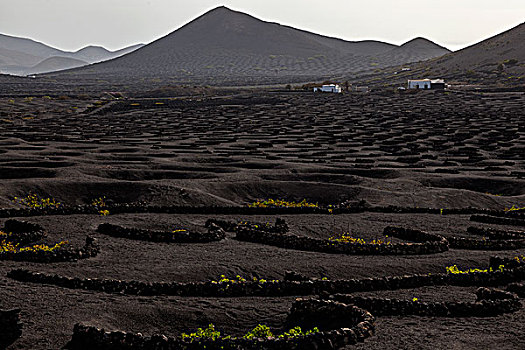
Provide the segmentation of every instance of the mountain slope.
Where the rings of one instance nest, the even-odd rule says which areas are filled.
[[[291,76],[324,76],[379,68],[443,55],[449,51],[434,44],[420,49],[415,53],[405,48],[377,41],[351,42],[319,35],[290,27],[262,21],[249,15],[231,10],[225,7],[220,7],[210,11],[170,34],[136,51],[119,58],[67,73],[79,76],[92,76],[101,75],[117,77],[153,77],[162,79],[168,77],[181,78],[235,76],[263,76],[268,77]]]
[[[444,67],[450,68],[454,66],[467,67],[480,67],[486,65],[493,65],[508,59],[516,59],[524,64],[525,58],[525,22],[507,31],[485,40],[479,43],[453,53],[443,58],[442,62]]]
[[[440,72],[442,76],[454,79],[465,79],[472,82],[485,83],[495,82],[508,83],[518,83],[521,79],[521,84],[525,84],[525,22],[507,31],[485,40],[479,43],[442,57],[425,63],[425,67],[435,71]]]

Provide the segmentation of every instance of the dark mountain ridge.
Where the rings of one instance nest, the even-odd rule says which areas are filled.
[[[434,44],[418,50],[406,50],[402,47],[378,41],[364,41],[352,42],[320,35],[271,22],[266,22],[249,15],[223,7],[219,7],[206,13],[171,33],[131,53],[116,59],[68,72],[68,75],[92,77],[102,74],[107,77],[152,77],[162,79],[169,77],[174,79],[199,77],[242,76],[262,76],[269,77],[292,76],[326,76],[350,72],[365,71],[407,62],[413,62],[443,55],[451,51]]]
[[[456,80],[462,80],[466,82],[480,84],[498,84],[508,85],[525,84],[525,22],[511,29],[463,49],[429,61],[420,64],[419,66],[432,72],[436,72],[443,77]]]

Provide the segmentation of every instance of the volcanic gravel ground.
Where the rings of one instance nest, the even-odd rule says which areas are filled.
[[[17,207],[10,199],[33,191],[71,205],[85,203],[102,196],[114,202],[144,201],[151,204],[239,206],[261,198],[304,199],[322,204],[365,200],[369,205],[450,208],[469,207],[500,209],[525,205],[523,104],[525,95],[513,94],[422,93],[411,95],[335,95],[262,93],[215,98],[96,100],[45,98],[4,98],[0,100],[0,207]],[[6,277],[8,270],[19,268],[73,277],[112,278],[126,280],[195,282],[216,279],[221,275],[282,279],[286,270],[293,270],[310,277],[335,279],[443,272],[446,266],[487,268],[489,256],[511,257],[525,254],[525,250],[492,251],[452,250],[440,254],[419,256],[355,256],[307,252],[233,240],[235,233],[227,233],[227,240],[205,244],[166,244],[115,238],[94,232],[100,223],[107,222],[127,227],[160,230],[177,226],[203,225],[210,218],[274,223],[276,216],[175,215],[146,214],[43,216],[22,219],[41,224],[47,230],[49,243],[65,239],[75,246],[82,245],[87,234],[97,237],[102,249],[97,257],[69,263],[42,264],[4,261],[0,262],[0,308],[21,307],[24,333],[11,349],[46,349],[63,347],[71,337],[74,323],[81,322],[110,329],[175,335],[214,323],[223,333],[242,334],[260,323],[280,328],[295,297],[272,298],[250,297],[243,298],[141,297],[77,290],[14,281]],[[523,309],[515,313],[488,318],[378,317],[376,334],[356,348],[462,349],[483,348],[519,349],[525,345],[522,320],[525,314]],[[339,215],[283,215],[292,233],[321,239],[347,231],[367,239],[383,238],[382,229],[392,224],[449,236],[480,238],[466,233],[467,226],[520,230],[524,227],[482,224],[469,221],[469,215],[364,213]],[[429,287],[362,294],[393,298],[441,301],[473,301],[475,287]]]
[[[103,221],[137,227],[164,227],[169,223],[173,225],[202,224],[210,216],[194,215],[125,214],[107,217],[90,215],[34,217],[29,220],[42,225],[49,230],[48,242],[66,238],[73,244],[80,244],[86,234],[96,235],[102,247],[101,255],[94,258],[71,263],[43,264],[16,262],[2,262],[0,270],[2,290],[2,307],[20,307],[23,311],[22,317],[25,325],[23,337],[13,345],[12,349],[39,348],[57,348],[65,344],[71,336],[73,323],[83,322],[110,329],[122,329],[150,334],[158,332],[174,335],[212,323],[227,333],[240,334],[258,323],[264,323],[276,328],[281,327],[294,297],[272,298],[215,298],[139,297],[65,289],[57,287],[16,282],[4,276],[12,268],[26,268],[30,270],[73,277],[152,281],[173,281],[188,282],[215,280],[222,274],[232,277],[238,274],[248,278],[282,279],[286,270],[293,270],[311,277],[341,279],[421,273],[442,273],[445,267],[456,263],[461,267],[486,267],[489,256],[496,255],[510,257],[523,254],[524,250],[495,252],[458,250],[427,256],[349,256],[287,250],[269,246],[236,241],[231,233],[225,241],[207,244],[170,244],[143,242],[105,236],[95,233],[96,226]],[[382,317],[378,319],[377,336],[369,339],[364,345],[373,348],[384,346],[419,348],[419,343],[412,337],[430,337],[422,347],[430,349],[448,342],[453,335],[456,348],[470,348],[483,338],[486,342],[506,336],[504,348],[515,348],[524,341],[519,318],[523,311],[514,314],[485,319],[409,317]],[[441,215],[369,214],[323,216],[307,215],[283,216],[293,230],[301,231],[305,226],[320,231],[333,220],[340,226],[369,227],[372,234],[386,224],[417,228],[444,235],[454,234],[470,224],[466,215]],[[475,287],[447,287],[441,286],[355,294],[405,299],[416,297],[423,301],[475,301]],[[249,216],[249,220],[263,222],[274,219],[266,216]],[[237,220],[241,217],[216,216],[223,219]],[[397,333],[409,336],[396,337]]]
[[[98,195],[111,195],[113,200],[130,201],[141,198],[151,202],[181,204],[233,204],[258,198],[277,197],[306,198],[327,203],[348,199],[365,199],[373,204],[430,207],[501,207],[518,203],[525,193],[523,162],[524,141],[523,116],[524,95],[421,93],[401,96],[359,95],[333,96],[306,94],[247,95],[212,99],[161,99],[105,101],[63,100],[39,98],[31,101],[20,99],[2,101],[0,112],[4,117],[0,122],[0,161],[2,165],[0,176],[8,185],[2,189],[4,196],[19,194],[35,185],[70,203],[85,201]]]

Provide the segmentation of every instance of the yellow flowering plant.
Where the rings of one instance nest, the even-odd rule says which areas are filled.
[[[466,270],[460,270],[457,265],[452,265],[454,266],[450,266],[446,267],[446,272],[449,274],[458,274],[479,273],[488,273],[498,271],[503,271],[505,265],[501,265],[495,270],[491,267],[487,269],[471,268],[470,268]]]
[[[59,202],[58,202],[53,198],[47,197],[49,198],[40,197],[38,194],[30,192],[27,196],[23,197],[14,197],[13,202],[17,203],[29,208],[34,209],[60,208],[63,205]]]
[[[268,200],[258,201],[254,202],[248,205],[251,208],[266,208],[270,207],[285,208],[319,208],[318,203],[308,203],[305,198],[299,202],[292,201],[288,201],[281,199],[266,199]]]
[[[68,244],[68,241],[62,241],[58,243],[53,246],[49,246],[45,244],[40,244],[24,247],[19,247],[19,244],[15,244],[2,240],[0,243],[0,253],[16,253],[31,252],[35,253],[40,252],[51,252],[55,250],[59,249]]]
[[[331,243],[350,244],[358,244],[365,245],[363,244],[380,245],[390,245],[392,241],[384,241],[380,239],[376,239],[369,241],[366,240],[362,238],[353,237],[350,233],[343,233],[343,234],[330,237],[329,240]]]

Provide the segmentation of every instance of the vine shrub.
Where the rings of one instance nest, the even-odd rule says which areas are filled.
[[[58,243],[53,246],[49,246],[45,244],[40,244],[24,247],[19,247],[19,244],[14,244],[10,242],[4,240],[0,242],[0,254],[5,253],[16,253],[14,254],[29,252],[37,253],[38,252],[51,252],[61,248],[69,243],[67,241],[62,241]]]
[[[256,338],[263,338],[267,339],[269,338],[273,338],[274,336],[269,327],[265,325],[259,324],[253,329],[247,333],[243,336],[244,339],[248,339],[250,340]]]
[[[209,324],[208,328],[204,329],[200,328],[195,332],[187,334],[186,333],[182,333],[181,337],[183,338],[182,339],[190,342],[199,341],[205,339],[212,340],[214,341],[220,338],[221,334],[219,331],[215,330],[215,328],[213,324]]]
[[[49,197],[42,197],[35,193],[31,192],[24,197],[14,197],[13,202],[32,209],[42,209],[53,208],[55,209],[63,207],[62,203],[58,202],[53,198]]]
[[[276,336],[267,325],[259,324],[257,326],[240,337],[225,336],[221,336],[220,331],[216,330],[214,324],[209,324],[207,328],[198,328],[197,331],[190,333],[182,333],[182,339],[191,343],[204,340],[210,340],[214,341],[221,340],[235,340],[240,338],[248,340],[261,339],[273,339],[271,338],[289,339],[301,337],[320,332],[317,327],[305,332],[298,326]]]
[[[505,267],[504,265],[500,265],[497,270],[494,270],[492,266],[487,269],[470,268],[466,270],[461,270],[456,266],[458,265],[452,265],[454,266],[450,266],[446,267],[446,272],[450,274],[458,274],[479,273],[490,273],[496,271],[503,271]]]
[[[340,235],[335,235],[329,238],[329,241],[334,243],[351,244],[360,244],[383,245],[390,245],[392,241],[386,241],[379,239],[375,239],[370,241],[366,241],[366,240],[362,238],[354,237],[349,233],[344,233]]]
[[[92,200],[91,204],[98,212],[101,216],[108,216],[110,213],[108,209],[107,211],[106,198],[105,196],[104,196]]]
[[[256,201],[248,205],[248,207],[253,208],[319,208],[319,203],[308,203],[305,198],[299,202],[292,201],[288,201],[281,199],[268,199],[266,200],[262,200]]]

